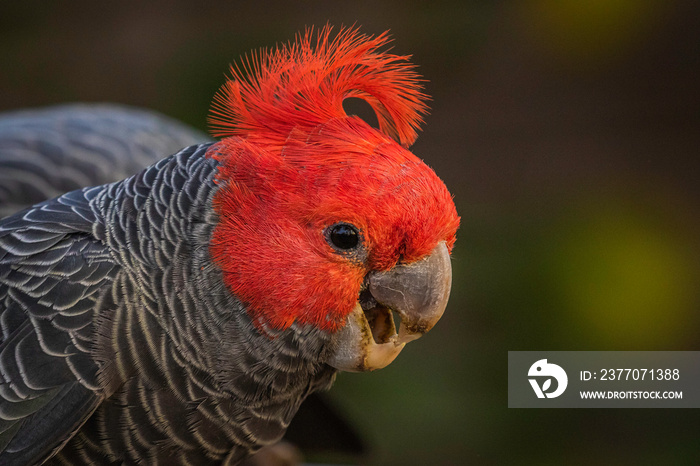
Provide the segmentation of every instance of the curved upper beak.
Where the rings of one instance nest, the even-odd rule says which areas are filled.
[[[408,264],[399,264],[389,271],[373,271],[367,275],[367,287],[354,309],[348,317],[348,323],[337,333],[339,347],[328,363],[339,370],[352,371],[363,371],[379,369],[391,363],[407,343],[418,338],[429,331],[441,317],[447,305],[451,287],[451,266],[449,252],[445,243],[441,241],[429,255],[418,261]],[[392,316],[392,310],[400,316],[401,321],[398,334]]]

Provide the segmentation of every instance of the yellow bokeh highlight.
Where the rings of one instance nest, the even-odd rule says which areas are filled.
[[[657,349],[677,349],[691,333],[688,328],[697,324],[698,282],[700,274],[691,242],[684,240],[683,235],[647,213],[631,211],[624,206],[608,206],[603,209],[585,210],[569,220],[559,233],[552,250],[553,269],[552,286],[558,287],[565,314],[573,325],[566,333],[583,333],[586,341],[604,345],[606,349],[630,349],[634,350]]]
[[[543,52],[551,53],[566,62],[584,64],[588,62],[612,58],[628,51],[634,46],[642,43],[649,35],[654,26],[662,22],[666,10],[674,1],[651,0],[647,1],[627,0],[528,0],[522,4],[521,14],[531,34]]]

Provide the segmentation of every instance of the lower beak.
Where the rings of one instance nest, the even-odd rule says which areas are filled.
[[[367,277],[367,288],[348,318],[347,324],[337,333],[338,349],[330,359],[329,364],[337,369],[347,371],[369,371],[385,367],[393,361],[407,343],[418,338],[429,331],[441,317],[447,305],[451,286],[451,266],[449,252],[445,243],[441,241],[429,255],[418,261],[408,264],[400,264],[386,272],[373,271]],[[391,312],[397,313],[401,320],[398,333]]]

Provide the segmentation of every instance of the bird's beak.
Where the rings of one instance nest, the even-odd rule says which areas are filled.
[[[337,369],[347,371],[369,371],[383,368],[392,362],[407,343],[418,338],[431,329],[444,313],[450,293],[451,283],[451,266],[449,252],[445,243],[441,241],[429,255],[419,261],[408,264],[399,264],[389,271],[381,272],[371,272],[367,277],[367,285],[354,309],[348,317],[347,323],[337,334],[339,346],[328,363]],[[397,313],[401,318],[398,334],[392,315],[392,311]]]

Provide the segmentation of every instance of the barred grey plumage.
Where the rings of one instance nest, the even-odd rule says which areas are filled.
[[[184,147],[210,140],[205,134],[168,117],[149,111],[112,104],[71,104],[45,108],[21,110],[0,114],[0,219],[31,205],[83,187],[99,185],[123,179],[135,173]]]
[[[99,464],[148,458],[152,464],[215,464],[225,460],[233,464],[263,444],[278,440],[307,393],[330,385],[335,372],[317,357],[327,346],[328,335],[308,325],[271,339],[252,330],[252,324],[240,303],[225,290],[219,270],[211,265],[207,245],[216,221],[211,205],[217,161],[204,157],[209,144],[189,147],[123,182],[72,192],[5,219],[0,228],[0,296],[3,339],[0,351],[0,416],[4,449],[0,461],[9,464],[40,462],[62,445],[67,418],[78,432],[51,461],[66,464]],[[96,329],[102,338],[93,345],[90,336]],[[94,414],[81,429],[82,418],[94,410]],[[24,364],[25,358],[33,358],[32,366]],[[243,335],[233,340],[224,336]]]

